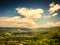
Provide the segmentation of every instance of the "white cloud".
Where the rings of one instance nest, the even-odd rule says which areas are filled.
[[[27,8],[16,8],[18,14],[20,14],[26,17],[27,18],[31,18],[29,19],[33,18],[31,19],[36,18],[41,18],[41,16],[44,11],[43,9],[37,9],[29,8],[31,9]]]
[[[32,28],[39,28],[40,26],[40,28],[44,27],[45,28],[52,27],[56,27],[60,26],[60,21],[55,23],[53,22],[47,22],[44,24],[38,24],[32,20],[26,19],[25,18],[23,19],[18,16],[16,17],[17,16],[13,17],[9,17],[11,18],[7,17],[1,17],[0,20],[0,27],[19,27]]]
[[[50,3],[49,7],[50,5],[50,7],[48,11],[50,13],[46,16],[43,16],[43,18],[49,18],[57,16],[58,14],[56,11],[60,10],[60,5],[59,4],[55,4],[53,1],[52,3]]]
[[[28,8],[16,8],[18,14],[21,15],[26,16],[23,18],[19,17],[21,16],[8,17],[0,17],[0,27],[22,27],[33,28],[46,27],[44,28],[51,27],[60,26],[60,22],[52,23],[54,22],[48,22],[44,24],[38,24],[35,20],[35,19],[38,20],[38,19],[43,17],[44,18],[50,18],[58,15],[59,14],[54,12],[60,9],[60,5],[58,4],[51,3],[49,6],[50,6],[49,10],[49,14],[47,16],[45,15],[41,15],[45,12],[43,11],[45,10],[41,9],[36,8],[38,9]]]
[[[21,18],[20,16],[10,17],[0,17],[0,26],[4,26],[13,27],[25,27],[29,28],[29,27],[33,28],[34,27],[38,27],[38,24],[33,20],[35,19],[39,20],[36,18],[41,18],[41,16],[44,11],[43,9],[35,9],[29,8],[31,9],[27,8],[16,8],[18,14],[25,16],[25,18]]]
[[[51,3],[50,6],[50,10],[49,8],[50,13],[54,13],[56,11],[60,10],[60,5],[59,4]]]
[[[57,16],[59,14],[57,13],[53,13],[52,16]]]
[[[21,18],[18,16],[14,16],[16,17],[0,17],[0,27],[25,27],[29,28],[30,26],[30,28],[37,27],[36,21],[35,23],[34,20],[26,18]]]
[[[0,21],[18,21],[22,18],[19,16],[16,16],[12,17],[0,17]]]
[[[51,2],[49,6],[51,7],[54,7],[55,5],[55,3],[53,2],[52,3]]]

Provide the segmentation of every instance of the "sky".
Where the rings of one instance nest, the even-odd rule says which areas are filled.
[[[50,27],[60,27],[60,0],[0,0],[0,27],[19,27],[32,28],[36,28],[47,27],[45,28]]]

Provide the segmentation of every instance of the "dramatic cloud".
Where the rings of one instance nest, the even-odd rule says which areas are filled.
[[[37,18],[41,18],[41,16],[44,11],[45,10],[39,9],[35,9],[29,8],[31,9],[27,8],[16,8],[18,14],[25,16],[24,18],[19,17],[21,16],[12,17],[8,18],[10,17],[1,17],[0,20],[0,26],[4,26],[13,27],[21,27],[34,28],[34,27],[37,28],[38,26],[38,24],[34,21],[39,19]]]
[[[31,8],[16,8],[18,14],[24,16],[24,18],[20,17],[21,16],[8,17],[0,17],[0,27],[19,27],[32,28],[37,28],[42,27],[40,28],[44,27],[46,28],[49,27],[53,27],[60,26],[60,21],[55,23],[51,22],[46,22],[45,24],[41,24],[39,21],[40,24],[39,24],[36,22],[40,20],[37,20],[43,18],[41,17],[45,18],[49,18],[54,17],[58,15],[59,14],[54,11],[58,11],[60,9],[60,5],[58,4],[52,3],[48,6],[50,6],[49,10],[49,14],[45,15],[43,15],[45,10],[39,8],[35,9]]]
[[[41,16],[44,11],[43,9],[37,9],[29,8],[31,9],[27,8],[16,8],[18,14],[25,16],[27,18],[33,19],[34,18],[41,18]]]

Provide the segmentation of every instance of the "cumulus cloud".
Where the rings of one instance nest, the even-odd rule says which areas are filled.
[[[0,27],[14,27],[12,26],[16,27],[14,26],[18,25],[19,21],[20,21],[20,17],[18,16],[14,16],[16,17],[0,17]],[[16,23],[17,23],[18,24],[16,24]]]
[[[48,6],[50,6],[49,11],[50,15],[53,15],[51,17],[57,16],[59,14],[57,13],[55,12],[59,10],[60,10],[60,4],[56,4],[53,2]]]
[[[53,2],[48,6],[53,7],[54,7],[55,3]]]
[[[50,5],[50,7],[48,11],[50,13],[46,16],[43,16],[43,18],[49,18],[57,16],[58,14],[56,11],[60,10],[60,4],[56,4],[53,2],[51,3],[50,3],[49,7]]]
[[[41,18],[41,16],[44,11],[43,9],[39,9],[27,8],[16,8],[18,14],[25,16],[27,18],[31,18],[29,19],[34,18]]]
[[[34,28],[38,27],[38,25],[35,21],[35,19],[38,20],[38,18],[41,18],[41,16],[44,11],[43,9],[35,9],[29,8],[31,9],[27,8],[16,8],[18,14],[25,16],[24,18],[19,17],[21,16],[8,17],[0,17],[0,26],[4,26],[13,27],[25,27],[29,28],[29,27],[31,28],[36,27]]]
[[[53,1],[49,6],[50,6],[50,10],[49,8],[50,13],[54,13],[56,11],[60,10],[60,5],[59,4],[55,4]]]
[[[60,21],[55,23],[53,22],[47,22],[44,24],[38,24],[32,20],[26,19],[22,19],[18,16],[16,17],[9,17],[11,18],[7,17],[1,17],[0,20],[0,27],[18,27],[31,28],[44,28],[42,27],[47,28],[52,27],[56,27],[60,26]]]
[[[12,17],[0,17],[0,21],[18,21],[22,18],[19,16],[16,16]]]
[[[0,27],[25,27],[29,28],[30,26],[30,28],[37,27],[36,21],[35,23],[33,20],[25,18],[21,18],[20,16],[15,16],[13,17],[0,17]]]
[[[49,18],[54,17],[58,15],[58,13],[54,13],[46,16],[45,14],[43,17],[44,18]]]
[[[31,8],[16,8],[18,14],[24,16],[24,18],[19,17],[21,16],[8,17],[0,17],[0,27],[21,27],[30,28],[34,28],[45,27],[45,28],[49,27],[53,27],[60,26],[60,22],[52,23],[54,22],[47,22],[44,24],[39,24],[35,21],[39,21],[37,20],[43,17],[44,18],[49,18],[54,17],[58,15],[59,14],[54,11],[58,11],[60,9],[60,5],[59,4],[55,4],[54,2],[49,5],[50,6],[49,10],[49,14],[45,15],[43,15],[44,11],[44,10],[39,8],[35,9]]]

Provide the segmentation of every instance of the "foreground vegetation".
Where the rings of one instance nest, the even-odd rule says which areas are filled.
[[[55,28],[41,29],[29,29],[31,30],[28,29],[24,30],[20,29],[16,29],[4,28],[0,28],[0,45],[60,45],[60,28]]]

